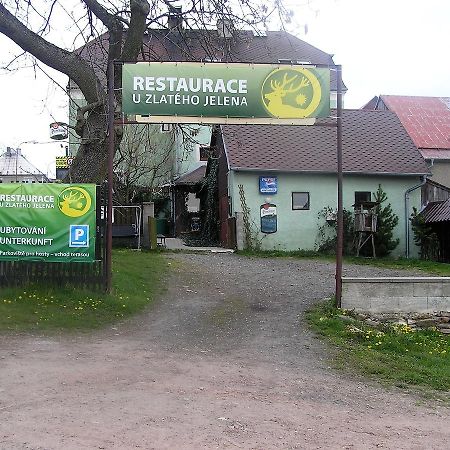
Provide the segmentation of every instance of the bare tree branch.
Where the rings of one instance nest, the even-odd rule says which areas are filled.
[[[122,60],[129,61],[135,61],[142,46],[142,39],[146,26],[146,20],[150,10],[150,6],[146,0],[130,0],[131,15],[130,24],[127,34],[122,53]]]
[[[36,33],[32,31],[23,24],[5,8],[4,4],[0,4],[0,32],[8,37],[12,40],[24,50],[31,54],[45,64],[69,76],[79,86],[88,102],[92,103],[105,98],[105,93],[98,80],[92,68],[75,53],[62,49],[47,41]]]

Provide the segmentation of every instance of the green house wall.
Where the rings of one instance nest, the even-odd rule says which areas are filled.
[[[257,172],[230,171],[228,179],[233,214],[242,211],[238,185],[243,184],[246,202],[250,212],[254,230],[258,232],[258,237],[261,242],[262,249],[297,250],[316,250],[319,237],[319,228],[326,223],[324,217],[318,217],[325,207],[337,208],[337,175],[319,174],[296,174]],[[394,212],[399,218],[399,222],[394,231],[394,236],[399,238],[400,242],[396,249],[392,252],[390,256],[404,256],[406,251],[405,228],[405,194],[406,190],[420,183],[420,176],[396,176],[344,175],[343,200],[345,209],[353,210],[355,191],[369,191],[375,193],[380,183],[387,196]],[[260,229],[260,207],[267,201],[276,204],[278,217],[277,232],[270,234],[261,234]],[[275,195],[260,194],[259,189],[259,176],[274,176],[278,176],[278,191]],[[292,192],[310,192],[310,210],[292,210]],[[412,211],[412,206],[420,207],[420,188],[410,193],[409,210],[408,216]],[[417,249],[413,243],[412,234],[410,231],[410,256],[417,256]]]
[[[200,161],[200,156],[198,150],[199,146],[209,146],[211,141],[212,127],[205,125],[183,125],[183,132],[179,132],[177,136],[176,149],[176,159],[174,171],[174,176],[175,178],[191,172],[202,165],[206,165],[206,161]]]

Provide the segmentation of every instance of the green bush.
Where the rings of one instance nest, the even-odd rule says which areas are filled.
[[[426,260],[439,260],[439,242],[437,234],[433,231],[431,227],[425,223],[424,217],[418,213],[417,209],[413,207],[413,212],[411,216],[411,221],[415,244],[420,247],[420,258]]]
[[[374,236],[376,255],[380,257],[387,256],[399,245],[399,238],[393,239],[393,231],[398,224],[399,219],[397,215],[393,213],[391,204],[383,205],[387,199],[387,195],[382,188],[380,184],[374,195],[374,200],[379,203],[375,208],[375,212],[378,216],[377,221],[377,231]]]

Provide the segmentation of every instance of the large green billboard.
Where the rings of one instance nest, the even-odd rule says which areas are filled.
[[[91,262],[95,260],[96,219],[96,186],[89,184],[72,185],[62,184],[5,184],[0,184],[0,260],[18,260],[60,262]]]
[[[132,64],[124,64],[122,69],[123,113],[148,116],[150,121],[163,121],[169,117],[166,121],[216,123],[299,123],[319,117],[327,117],[330,113],[330,69],[307,66],[255,64],[242,64],[171,62],[143,62]]]

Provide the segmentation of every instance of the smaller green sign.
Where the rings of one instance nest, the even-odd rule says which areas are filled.
[[[79,185],[53,184],[48,183],[30,184],[5,184],[0,184],[0,260],[20,260],[58,262],[93,262],[95,258],[96,220],[96,185]]]

